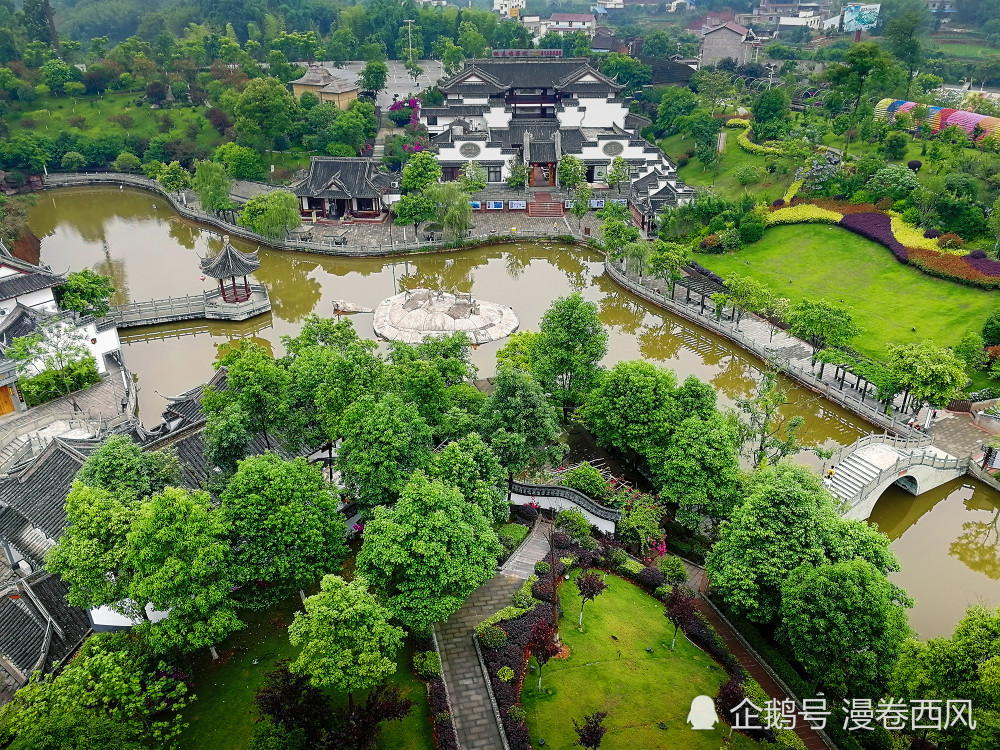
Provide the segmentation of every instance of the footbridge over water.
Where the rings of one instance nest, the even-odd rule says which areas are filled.
[[[868,518],[882,493],[894,484],[914,495],[919,495],[965,474],[969,467],[970,459],[955,457],[931,445],[930,438],[903,439],[887,435],[868,435],[842,450],[840,460],[835,466],[833,478],[826,482],[829,489],[847,504],[846,518],[864,520]]]

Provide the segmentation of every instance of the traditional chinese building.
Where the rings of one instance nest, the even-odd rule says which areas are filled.
[[[640,130],[650,121],[630,113],[620,84],[591,67],[587,59],[508,58],[468,60],[463,70],[438,86],[446,97],[443,106],[422,108],[420,118],[430,131],[446,180],[457,178],[463,165],[471,161],[484,169],[488,183],[504,183],[513,164],[522,162],[530,167],[530,187],[556,186],[559,159],[569,153],[585,161],[588,183],[602,184],[614,158],[621,157],[628,163],[634,179],[656,173],[675,194],[674,201],[685,201],[693,193],[677,179],[675,167],[661,150],[641,137]]]
[[[299,199],[301,212],[305,217],[323,219],[341,219],[345,218],[382,220],[387,216],[389,207],[399,196],[399,177],[386,171],[379,162],[369,157],[312,157],[306,177],[291,188]]]
[[[310,65],[302,77],[291,82],[292,91],[298,100],[307,91],[315,94],[319,99],[321,103],[331,103],[342,109],[347,109],[350,103],[359,98],[359,88],[356,84],[333,75],[327,68],[319,65]]]

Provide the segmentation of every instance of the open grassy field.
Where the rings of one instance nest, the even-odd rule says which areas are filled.
[[[527,675],[523,698],[534,747],[538,747],[541,739],[554,750],[571,750],[576,737],[571,719],[583,722],[583,716],[601,710],[608,713],[602,750],[663,750],[679,748],[686,750],[717,750],[730,730],[724,724],[713,730],[694,731],[685,723],[693,697],[704,694],[714,698],[727,678],[725,671],[710,657],[679,634],[675,651],[669,651],[673,628],[663,615],[663,605],[624,579],[608,575],[608,590],[585,607],[583,631],[576,627],[581,602],[571,581],[560,588],[561,603],[566,612],[559,634],[572,651],[566,660],[551,660],[542,672],[543,690],[537,693],[537,671]],[[737,733],[731,746],[745,750],[760,747],[757,743]]]
[[[249,745],[258,715],[252,699],[263,684],[266,673],[274,669],[274,663],[283,658],[293,658],[298,651],[290,645],[287,629],[295,611],[301,609],[301,601],[295,595],[274,610],[259,613],[241,612],[248,628],[234,634],[218,647],[220,659],[214,663],[207,652],[199,652],[191,665],[197,698],[184,712],[184,719],[191,723],[180,737],[179,746],[191,750],[239,750]],[[398,670],[390,681],[416,702],[409,715],[399,722],[385,723],[376,746],[380,750],[433,750],[426,686],[412,674],[412,647],[407,643],[398,656]],[[334,695],[337,705],[346,704],[346,695]]]
[[[966,332],[980,330],[985,319],[998,303],[998,294],[927,275],[917,269],[899,263],[886,248],[839,227],[819,224],[799,224],[769,228],[761,240],[736,252],[719,255],[698,254],[698,262],[724,277],[734,273],[754,276],[767,284],[774,293],[794,301],[804,298],[824,298],[847,307],[865,332],[852,343],[858,350],[874,356],[883,355],[887,343],[906,343],[929,339],[942,346],[956,345]]]
[[[740,166],[748,165],[764,167],[768,157],[747,153],[737,143],[738,130],[726,129],[726,147],[716,167],[706,171],[698,160],[693,158],[688,164],[678,169],[678,175],[684,183],[697,187],[711,187],[715,192],[728,197],[737,197],[746,192],[751,192],[769,201],[781,197],[793,180],[793,172],[782,175],[766,175],[762,182],[746,186],[740,185],[733,175],[733,171]],[[689,139],[685,139],[680,135],[674,135],[659,141],[662,149],[675,163],[678,156],[684,153],[693,153],[695,144]]]
[[[77,98],[50,95],[25,105],[24,110],[10,113],[5,118],[13,136],[29,133],[38,133],[54,137],[64,130],[84,133],[93,136],[115,133],[150,138],[163,132],[161,127],[164,117],[169,117],[174,124],[165,131],[173,138],[194,136],[200,147],[211,148],[222,143],[223,138],[204,116],[205,107],[186,106],[160,110],[134,104],[144,96],[140,93],[115,92],[96,96],[82,96]],[[81,127],[71,126],[69,119],[81,116],[84,120]],[[125,117],[124,124],[110,119]],[[197,132],[192,128],[189,134],[188,126],[197,126]]]

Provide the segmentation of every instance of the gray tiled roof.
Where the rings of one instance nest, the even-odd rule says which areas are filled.
[[[292,188],[295,195],[329,199],[364,198],[375,198],[387,193],[393,181],[392,176],[382,171],[380,163],[365,157],[312,157],[306,178]]]
[[[216,279],[222,279],[237,276],[245,276],[253,273],[261,267],[257,251],[249,252],[242,252],[235,249],[226,236],[222,250],[214,256],[200,259],[200,268],[206,275]]]
[[[227,386],[227,371],[225,367],[221,367],[207,383],[198,386],[173,398],[164,411],[162,416],[165,421],[170,421],[179,418],[188,423],[204,422],[206,418],[202,410],[201,403],[205,387],[210,386],[217,390],[225,390]]]
[[[207,460],[205,456],[203,432],[199,429],[169,445],[176,450],[180,462],[185,485],[195,489],[203,487],[205,482],[209,479],[214,468]],[[275,440],[271,439],[271,445],[269,449],[263,434],[257,434],[252,441],[249,450],[249,455],[261,455],[269,450],[287,460],[295,458],[297,454],[288,451]]]
[[[0,300],[6,300],[65,283],[65,277],[43,271],[35,271],[33,272],[22,272],[2,278],[0,278]],[[5,261],[0,258],[0,265],[8,265]]]
[[[605,89],[618,90],[622,88],[593,69],[586,58],[497,58],[493,59],[475,59],[466,61],[466,67],[453,77],[440,85],[441,91],[457,93],[483,93],[511,88],[554,88],[575,91],[577,86],[600,86]],[[588,73],[601,80],[600,84],[572,84],[571,80]],[[488,83],[464,83],[463,79],[469,74],[477,75]],[[472,90],[478,86],[482,91]]]
[[[0,317],[0,343],[4,346],[9,345],[14,339],[31,334],[36,330],[40,313],[18,303],[6,316]]]
[[[551,142],[532,142],[530,148],[530,159],[531,163],[540,162],[554,163],[557,161],[556,154],[555,143]]]
[[[28,604],[21,600],[21,594],[14,593],[19,599],[13,599],[8,595],[0,596],[0,649],[7,658],[23,675],[29,673],[39,661],[45,642],[45,626],[36,615],[29,614]]]
[[[489,105],[483,104],[452,104],[454,105],[432,106],[421,108],[421,117],[438,116],[481,115],[489,110]]]

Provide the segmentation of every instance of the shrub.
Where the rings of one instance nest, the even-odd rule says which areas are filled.
[[[939,237],[937,241],[939,246],[945,248],[960,248],[963,246],[964,242],[960,236],[952,232],[950,232]]]
[[[557,549],[567,549],[571,544],[571,540],[568,534],[561,532],[556,532],[552,534],[552,545]]]
[[[922,161],[914,159],[907,162],[907,167],[915,173],[919,171],[922,166]]]
[[[903,199],[911,193],[918,185],[917,177],[910,170],[900,165],[890,165],[880,169],[871,176],[866,184],[866,190],[876,198],[887,196],[893,200]]]
[[[659,559],[657,564],[659,569],[664,576],[664,581],[670,585],[685,583],[688,578],[687,570],[682,560],[674,555],[664,555]]]
[[[840,222],[843,217],[839,212],[806,203],[801,203],[797,205],[783,208],[769,212],[765,217],[765,221],[768,226],[773,226],[783,224],[812,223],[823,223],[834,224]]]
[[[1000,309],[990,314],[984,324],[982,332],[982,336],[985,346],[990,347],[1000,345]]]
[[[682,154],[677,158],[676,162],[676,166],[679,168],[686,166],[690,161],[690,156],[686,154]]]
[[[60,162],[60,166],[64,169],[70,171],[74,171],[79,170],[86,166],[88,160],[81,153],[74,151],[67,151],[63,156]]]
[[[937,250],[937,245],[934,240],[926,238],[921,230],[908,224],[903,217],[892,215],[890,219],[891,230],[895,238],[903,245],[908,248],[921,248],[931,250]]]
[[[509,554],[517,545],[517,543],[511,536],[498,532],[497,537],[505,552]]]
[[[482,645],[487,648],[498,649],[506,645],[508,636],[505,630],[493,625],[477,628],[477,634]]]
[[[585,461],[578,466],[563,473],[562,480],[563,485],[579,491],[600,502],[607,498],[609,487],[607,482],[598,470],[589,463]],[[557,526],[559,525],[557,515]]]
[[[735,228],[728,228],[719,233],[719,242],[723,250],[728,251],[734,251],[739,249],[743,245],[739,231]]]
[[[937,238],[941,236],[941,232],[937,229],[933,228],[929,228],[922,234],[926,238]]]
[[[719,236],[715,234],[710,234],[703,239],[700,244],[701,248],[710,252],[717,250],[720,246]]]
[[[907,262],[909,256],[906,249],[895,237],[892,230],[890,217],[882,213],[864,213],[862,214],[851,214],[843,217],[840,222],[841,226],[859,235],[883,245],[891,250],[899,262]]]
[[[736,118],[730,118],[724,123],[724,127],[731,128],[748,128],[752,125],[750,119]]]
[[[747,185],[754,184],[761,181],[765,174],[764,170],[760,167],[753,165],[744,165],[733,170],[733,175],[740,185]]]
[[[631,559],[626,559],[625,562],[618,567],[619,572],[620,572],[627,577],[633,579],[637,578],[646,568],[640,563]]]
[[[534,522],[537,518],[539,514],[538,509],[530,505],[521,505],[518,510],[518,515],[527,522]]]
[[[68,392],[76,391],[97,383],[100,379],[96,366],[96,362],[92,356],[88,356],[60,370],[48,369],[33,377],[19,380],[18,387],[28,407],[33,407],[62,396]]]
[[[129,152],[121,152],[112,163],[112,167],[117,171],[124,172],[131,172],[138,171],[141,167],[141,160],[136,156]]]
[[[672,591],[672,587],[665,584],[657,587],[653,592],[653,596],[661,601],[666,601]]]
[[[804,179],[800,179],[793,182],[789,187],[783,197],[785,201],[791,201],[796,195],[801,188],[805,181]]]
[[[526,537],[529,531],[528,527],[520,524],[507,524],[498,529],[498,536],[502,544],[510,549],[517,547]]]
[[[876,208],[884,211],[889,210],[893,207],[894,203],[893,199],[887,196],[878,199],[875,204]]]
[[[540,561],[535,563],[534,570],[535,573],[540,576],[547,574],[551,570],[549,563],[544,561]]]
[[[580,539],[589,537],[591,532],[591,525],[582,512],[576,509],[568,509],[559,511],[556,517],[555,524],[556,528],[562,529],[566,533],[572,538],[576,539]]]
[[[440,655],[434,651],[422,651],[414,654],[413,659],[414,672],[428,680],[441,677],[441,666]]]
[[[533,605],[531,594],[522,590],[518,590],[512,595],[511,600],[512,606],[522,609],[527,609]]]
[[[771,203],[772,207],[780,207],[784,206],[786,202],[783,198],[778,198],[780,199],[776,199]]]
[[[747,213],[741,220],[739,226],[739,235],[742,242],[747,244],[755,242],[762,238],[766,225],[765,219],[757,214],[753,213]]]
[[[752,131],[748,128],[742,130],[737,137],[737,142],[742,149],[750,153],[761,155],[781,155],[784,153],[780,148],[754,143],[750,138]]]
[[[638,574],[637,579],[639,583],[649,590],[654,590],[663,584],[665,580],[664,574],[657,567],[645,567]]]
[[[532,590],[532,596],[536,599],[546,602],[553,602],[553,589],[551,584],[544,582],[540,582],[533,585]]]
[[[604,559],[606,563],[610,568],[617,569],[624,565],[628,558],[627,554],[623,549],[616,547],[609,547],[604,554]],[[998,324],[998,331],[1000,331],[1000,324]],[[1000,343],[999,339],[997,343]]]
[[[904,221],[911,225],[916,226],[921,222],[921,215],[919,209],[913,207],[909,207],[903,212],[902,217]]]
[[[599,546],[598,541],[591,536],[587,536],[578,540],[579,546],[585,550],[593,552],[597,550]]]
[[[507,716],[514,722],[518,724],[524,724],[526,721],[526,712],[524,708],[515,704],[510,707],[507,712]]]
[[[508,666],[504,666],[497,672],[497,676],[501,681],[506,682],[510,682],[514,677],[514,672],[512,668]]]

